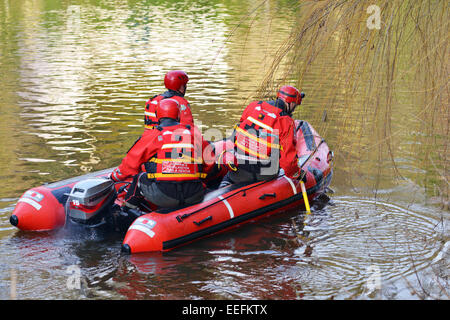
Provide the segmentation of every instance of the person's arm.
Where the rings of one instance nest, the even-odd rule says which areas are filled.
[[[214,156],[214,151],[212,151],[213,147],[213,144],[206,140],[203,140],[202,145],[202,151],[203,155],[210,154],[210,158],[209,159],[205,158],[203,158],[203,168],[202,172],[207,173],[208,173],[213,169],[215,165]]]
[[[157,134],[152,133],[141,136],[130,149],[127,154],[124,158],[121,163],[111,174],[111,178],[116,181],[121,181],[140,172],[141,170],[141,165],[150,159],[150,157],[156,153],[158,149],[158,144],[156,140]]]
[[[203,167],[202,172],[209,173],[215,164],[215,154],[214,145],[210,142],[204,139],[199,128],[195,126],[193,127],[194,141],[194,158],[201,163]]]
[[[275,128],[279,130],[279,142],[281,147],[280,154],[280,168],[283,168],[287,176],[291,177],[298,171],[297,158],[297,154],[295,138],[295,124],[292,118],[288,116],[281,116]]]

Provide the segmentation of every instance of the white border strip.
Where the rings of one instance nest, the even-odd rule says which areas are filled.
[[[39,210],[43,207],[40,204],[35,201],[31,199],[22,197],[22,198],[19,199],[18,202],[23,202],[28,204],[32,206],[37,210]]]
[[[222,200],[227,208],[229,212],[230,216],[230,218],[234,218],[234,213],[232,208],[228,201],[225,199],[220,195],[217,197]]]
[[[145,227],[141,225],[137,224],[138,225],[131,225],[129,228],[129,230],[133,230],[132,229],[140,231],[146,234],[151,238],[153,238],[155,234],[155,232],[146,227]]]
[[[290,178],[285,175],[283,177],[289,182],[292,188],[294,195],[297,194],[297,190],[293,182]]]
[[[193,149],[194,147],[194,145],[192,144],[187,144],[179,143],[177,144],[165,144],[160,148],[162,149],[179,148],[189,148]]]

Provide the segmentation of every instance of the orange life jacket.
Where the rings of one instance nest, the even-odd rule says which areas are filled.
[[[279,133],[274,129],[274,125],[283,110],[266,102],[261,101],[250,104],[247,108],[253,108],[249,112],[246,119],[236,128],[235,141],[236,158],[240,166],[243,164],[269,165],[271,156],[274,150],[280,150],[279,139]]]
[[[161,142],[161,146],[157,152],[148,162],[145,167],[149,179],[154,179],[157,181],[191,181],[198,180],[206,177],[206,173],[202,173],[202,147],[201,142],[195,141],[193,129],[188,125],[177,124],[179,125],[164,127],[155,127],[161,132],[158,138]]]

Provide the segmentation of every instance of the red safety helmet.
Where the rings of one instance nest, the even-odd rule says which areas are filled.
[[[177,101],[173,99],[164,99],[160,101],[156,107],[156,116],[158,120],[158,121],[162,118],[170,118],[178,121],[180,118],[180,110],[178,101]]]
[[[189,79],[187,75],[184,71],[178,70],[173,70],[175,71],[170,71],[165,75],[164,82],[166,88],[172,90],[177,91],[184,85],[186,85],[189,80]]]
[[[287,103],[295,102],[297,104],[295,105],[300,105],[303,97],[305,96],[304,93],[300,93],[298,89],[292,86],[282,86],[278,92],[276,97],[281,99]]]

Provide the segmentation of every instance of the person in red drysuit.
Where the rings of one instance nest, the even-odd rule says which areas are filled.
[[[183,124],[193,125],[194,123],[192,114],[189,103],[184,97],[189,79],[186,73],[180,70],[173,70],[165,74],[164,81],[165,86],[168,90],[162,94],[156,95],[149,99],[145,105],[144,122],[144,126],[146,130],[151,129],[159,124],[156,115],[156,107],[161,100],[166,99],[174,99],[179,103],[180,109],[180,118],[179,122]]]
[[[110,176],[113,181],[122,181],[130,176],[134,176],[125,198],[124,206],[135,209],[144,198],[159,207],[167,208],[180,206],[186,204],[194,204],[199,202],[203,199],[205,192],[205,187],[202,181],[215,163],[205,163],[202,156],[204,149],[210,144],[202,136],[199,130],[195,126],[179,123],[180,115],[179,103],[172,99],[163,99],[156,107],[156,113],[159,124],[152,129],[144,131],[143,135],[136,141],[118,167],[114,169]]]
[[[234,183],[248,183],[265,180],[269,180],[281,174],[291,177],[298,173],[298,160],[295,139],[295,123],[291,116],[297,105],[300,105],[304,94],[299,92],[297,88],[290,86],[282,86],[278,92],[276,100],[268,101],[253,101],[247,106],[242,115],[239,124],[236,128],[232,138],[235,144],[234,150],[238,165],[237,170],[228,172],[222,181],[221,187]]]

